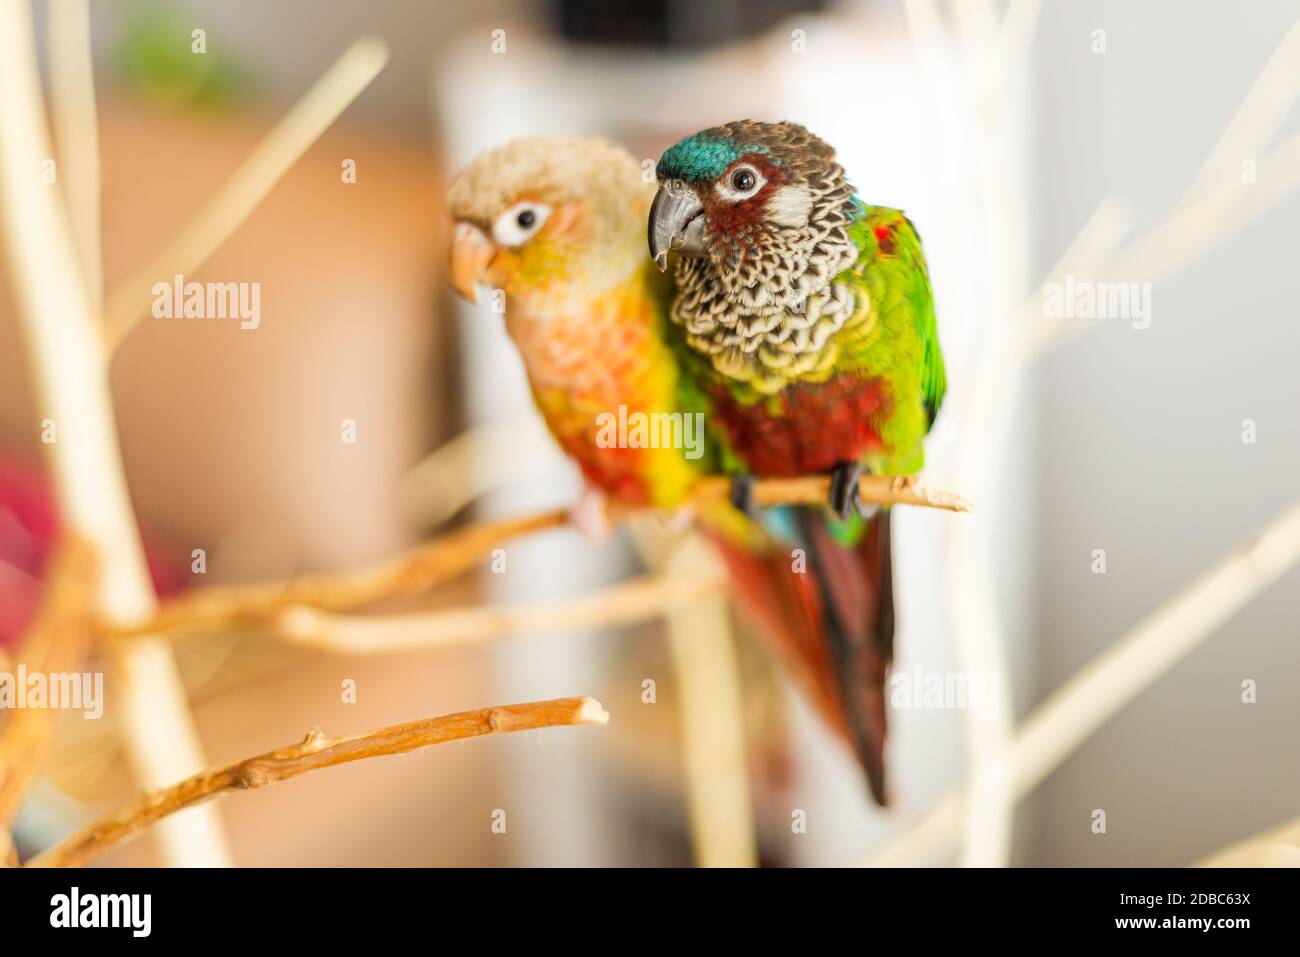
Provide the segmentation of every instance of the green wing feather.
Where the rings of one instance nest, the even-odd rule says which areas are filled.
[[[916,264],[909,297],[913,305],[917,333],[921,336],[923,347],[921,385],[928,418],[928,425],[932,425],[941,407],[946,390],[946,373],[938,336],[936,312],[925,259],[919,235],[911,221],[900,213],[904,226],[899,230],[909,250],[908,254]]]
[[[919,472],[924,460],[922,441],[940,410],[946,389],[946,376],[939,340],[933,295],[920,237],[911,221],[900,210],[863,204],[855,199],[860,213],[849,233],[861,252],[858,261],[835,279],[866,291],[874,312],[861,332],[845,332],[835,370],[884,376],[895,403],[882,429],[885,442],[893,451],[888,457],[868,464],[878,473],[893,474]]]
[[[914,225],[901,211],[884,207],[868,206],[856,200],[862,214],[851,230],[851,236],[862,252],[854,271],[865,273],[869,280],[878,274],[885,284],[894,284],[900,287],[902,303],[911,316],[915,333],[919,337],[922,351],[919,383],[927,413],[928,424],[932,424],[941,406],[946,389],[946,376],[939,342],[935,307],[926,262],[919,235]],[[882,229],[888,233],[882,237],[876,233]],[[885,296],[892,304],[897,297]]]

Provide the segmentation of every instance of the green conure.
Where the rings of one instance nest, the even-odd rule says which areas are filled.
[[[660,186],[649,217],[650,252],[662,270],[674,251],[676,290],[669,317],[681,333],[685,373],[706,399],[733,483],[733,502],[751,513],[752,478],[829,473],[831,480],[828,508],[783,509],[767,516],[767,524],[807,553],[823,622],[824,660],[831,673],[818,676],[832,702],[830,718],[848,732],[879,801],[884,802],[885,675],[892,657],[894,626],[887,510],[867,515],[856,501],[859,474],[913,474],[924,465],[923,441],[944,399],[945,377],[928,274],[917,231],[899,210],[865,204],[855,195],[831,147],[797,124],[739,121],[695,134],[665,151],[656,168]]]

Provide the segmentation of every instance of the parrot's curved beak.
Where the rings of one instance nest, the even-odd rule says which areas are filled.
[[[497,252],[497,247],[476,225],[461,221],[456,227],[451,243],[450,270],[452,286],[469,302],[477,302],[479,285],[487,281],[486,272]]]
[[[651,207],[648,224],[649,252],[662,272],[667,269],[667,254],[670,249],[689,256],[703,256],[707,250],[704,231],[704,210],[693,190],[679,180],[668,180],[661,185]]]

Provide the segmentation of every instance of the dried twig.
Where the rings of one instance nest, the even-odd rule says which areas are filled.
[[[114,814],[84,828],[29,861],[28,867],[79,867],[127,841],[160,819],[229,791],[251,789],[286,780],[308,772],[371,757],[399,754],[454,740],[556,726],[606,723],[609,717],[599,702],[586,696],[481,709],[391,726],[356,735],[333,739],[314,729],[299,743],[201,773],[162,791],[147,793]]]
[[[554,631],[622,626],[657,618],[673,609],[723,590],[726,576],[720,571],[708,574],[678,575],[665,577],[643,576],[624,581],[598,592],[553,605],[502,607],[488,605],[412,614],[401,614],[367,617],[341,615],[301,606],[284,611],[275,622],[276,635],[292,642],[341,653],[366,655],[422,648],[451,646],[496,637],[510,637]]]
[[[127,277],[110,293],[105,306],[105,335],[110,353],[147,314],[152,286],[177,274],[188,275],[201,266],[233,233],[290,168],[372,81],[387,62],[388,48],[379,38],[367,37],[355,41],[298,102],[190,222],[161,251]]]
[[[301,608],[342,612],[384,599],[420,593],[470,570],[494,549],[515,537],[568,524],[569,512],[559,509],[524,516],[481,522],[446,534],[396,559],[357,571],[306,577],[285,582],[198,589],[164,604],[155,618],[134,624],[106,629],[111,636],[126,637],[148,632],[248,624],[270,624],[292,609],[300,622],[305,622]],[[972,510],[971,504],[956,494],[927,488],[910,477],[863,476],[859,485],[861,499],[869,503],[923,506],[961,512]],[[829,478],[819,477],[763,480],[755,484],[755,501],[761,505],[819,503],[827,496]],[[692,500],[696,504],[725,500],[730,488],[725,476],[701,479]],[[634,511],[611,509],[611,521],[623,521],[634,515]]]
[[[94,551],[87,542],[76,538],[64,541],[50,564],[41,610],[19,650],[17,660],[29,674],[59,674],[78,670],[89,646],[93,620],[97,563]],[[0,833],[6,832],[15,818],[23,798],[42,766],[48,752],[57,712],[50,708],[22,707],[10,712],[0,730]]]

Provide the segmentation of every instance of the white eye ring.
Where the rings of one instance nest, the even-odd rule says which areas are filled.
[[[515,247],[522,245],[540,230],[551,213],[551,207],[545,204],[531,201],[522,201],[514,205],[499,217],[493,227],[493,238],[500,245]]]
[[[727,201],[734,203],[752,196],[762,189],[766,182],[765,177],[753,166],[746,164],[735,168],[718,181],[715,188],[720,197]],[[733,183],[735,177],[742,172],[748,172],[754,179],[753,185],[750,189],[742,191],[734,188]]]

